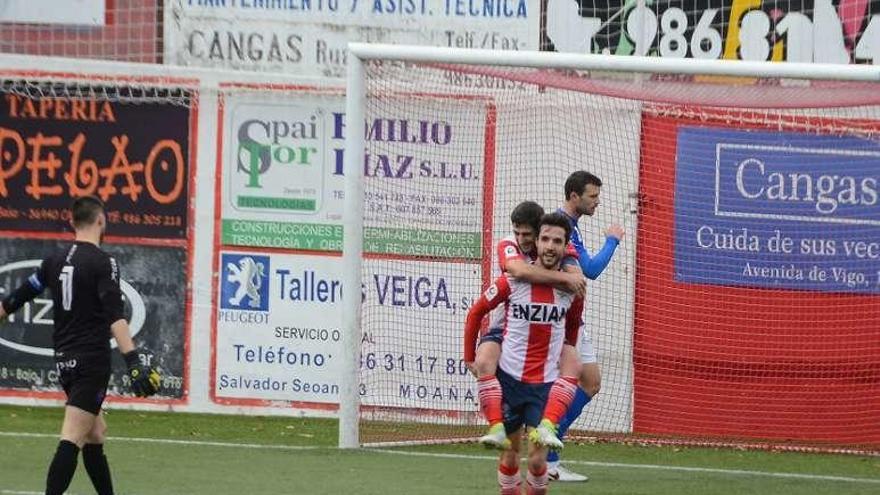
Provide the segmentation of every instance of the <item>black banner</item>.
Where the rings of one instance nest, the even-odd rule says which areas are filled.
[[[586,52],[625,55],[644,55],[683,58],[725,59],[839,63],[876,63],[880,56],[880,19],[874,18],[880,12],[880,0],[860,2],[841,0],[816,1],[807,0],[659,0],[642,4],[625,0],[542,0],[541,50],[549,51]]]
[[[137,346],[145,351],[152,364],[161,370],[162,383],[159,398],[182,398],[184,393],[183,373],[184,369],[186,273],[186,252],[184,248],[123,245],[103,245],[104,249],[119,262],[126,311]],[[52,295],[47,291],[0,324],[0,388],[46,391],[59,390],[52,352]],[[42,259],[56,249],[69,245],[65,242],[24,239],[0,239],[0,299],[16,288],[38,267]],[[125,367],[119,352],[114,350],[110,394],[128,394]]]
[[[180,91],[115,87],[75,86],[15,81],[0,86],[0,230],[59,231],[69,229],[68,209],[72,198],[89,194],[97,195],[106,202],[109,225],[108,234],[121,236],[186,239],[189,190],[190,107],[188,95]]]

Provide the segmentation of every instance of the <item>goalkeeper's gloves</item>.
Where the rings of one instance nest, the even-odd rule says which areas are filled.
[[[135,349],[123,355],[128,369],[128,374],[130,381],[130,389],[137,397],[147,397],[155,394],[158,390],[161,382],[161,378],[158,372],[153,368],[142,364],[140,358],[139,354]]]

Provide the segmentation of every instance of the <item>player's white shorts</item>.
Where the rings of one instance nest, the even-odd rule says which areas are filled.
[[[593,363],[597,363],[597,354],[590,335],[584,327],[581,332],[578,348],[580,352],[581,362],[582,364]]]

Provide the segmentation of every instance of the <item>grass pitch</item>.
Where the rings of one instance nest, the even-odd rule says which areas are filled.
[[[495,453],[470,445],[460,445],[343,451],[336,449],[336,422],[332,420],[121,411],[110,411],[107,416],[110,439],[105,447],[119,494],[326,494],[496,494]],[[648,447],[616,444],[568,445],[562,457],[570,469],[589,474],[591,480],[584,484],[552,483],[550,492],[557,494],[822,494],[847,495],[880,493],[880,457],[673,447]],[[55,449],[63,409],[0,406],[0,494],[37,494],[43,491],[46,469]],[[68,493],[81,495],[94,492],[81,464]]]

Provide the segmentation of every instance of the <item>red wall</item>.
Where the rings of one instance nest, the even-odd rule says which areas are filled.
[[[684,435],[708,438],[770,439],[880,445],[880,296],[727,287],[678,283],[673,278],[675,147],[677,126],[684,124],[722,127],[734,125],[647,116],[643,119],[640,186],[642,201],[639,223],[634,348],[634,431],[638,433]]]
[[[9,53],[140,62],[162,62],[161,0],[106,0],[106,21],[104,26],[76,26],[0,23],[0,52]]]

